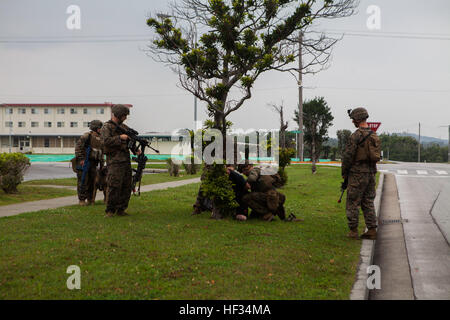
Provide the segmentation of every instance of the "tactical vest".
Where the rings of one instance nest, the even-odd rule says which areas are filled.
[[[91,150],[90,156],[90,160],[99,161],[101,161],[103,157],[103,146],[101,138],[98,134],[94,133],[90,133],[89,135]]]

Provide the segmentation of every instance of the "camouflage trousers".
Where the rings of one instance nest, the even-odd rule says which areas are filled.
[[[280,205],[284,205],[286,199],[285,195],[282,194],[275,190],[271,190],[267,192],[252,192],[247,194],[243,197],[243,201],[246,205],[252,209],[252,217],[262,218],[265,215],[271,213],[276,215],[277,210]]]
[[[86,175],[85,180],[83,186],[81,182],[82,180],[82,171],[77,171],[77,191],[79,200],[82,201],[89,200],[87,201],[95,200],[94,197],[95,188],[97,171],[95,166],[96,165],[92,164]]]
[[[376,183],[375,174],[369,173],[350,173],[347,194],[346,212],[349,226],[350,229],[357,228],[359,220],[360,208],[362,209],[366,226],[368,229],[377,228],[377,219],[374,204],[374,200],[376,196],[376,189],[375,191]]]
[[[108,167],[106,180],[107,184],[107,193],[106,212],[115,213],[119,212],[124,211],[128,208],[129,201],[131,196],[132,172],[131,165],[128,163],[121,164],[109,164]]]

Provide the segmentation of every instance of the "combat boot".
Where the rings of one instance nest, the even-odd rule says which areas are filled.
[[[80,200],[79,203],[80,206],[87,206],[87,205],[86,201],[82,200]]]
[[[114,217],[114,213],[112,212],[106,212],[105,217],[106,218],[110,218]]]
[[[377,230],[375,228],[371,228],[373,229],[370,229],[365,233],[362,235],[361,236],[362,239],[375,240],[377,239]]]
[[[352,228],[348,234],[347,237],[350,238],[355,239],[359,239],[358,234],[358,229],[356,228]]]
[[[286,219],[285,209],[283,205],[281,203],[276,212],[276,216],[277,214],[279,218],[283,221]]]
[[[265,215],[264,214],[263,219],[265,221],[270,222],[274,220],[274,215],[271,213],[269,213]]]

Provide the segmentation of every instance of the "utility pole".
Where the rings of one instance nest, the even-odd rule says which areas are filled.
[[[299,108],[298,112],[299,118],[299,129],[300,133],[297,134],[297,149],[298,157],[302,163],[304,160],[304,134],[303,129],[304,125],[303,114],[303,76],[302,71],[303,67],[302,54],[302,43],[303,35],[300,30],[299,39],[299,79],[298,83],[299,95]]]
[[[450,124],[449,126],[449,134],[448,149],[448,163],[450,163]]]
[[[420,164],[421,160],[421,123],[419,123],[419,138],[418,153],[418,161]]]

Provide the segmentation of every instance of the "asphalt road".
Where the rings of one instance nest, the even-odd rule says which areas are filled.
[[[76,177],[76,174],[72,171],[70,162],[46,163],[33,162],[27,171],[24,176],[25,181],[35,180],[52,179],[69,178]]]
[[[450,299],[450,249],[449,245],[450,235],[450,165],[444,164],[399,163],[394,165],[379,165],[380,171],[391,173],[395,175],[397,183],[401,215],[403,222],[404,235],[411,277],[414,290],[415,299]]]

